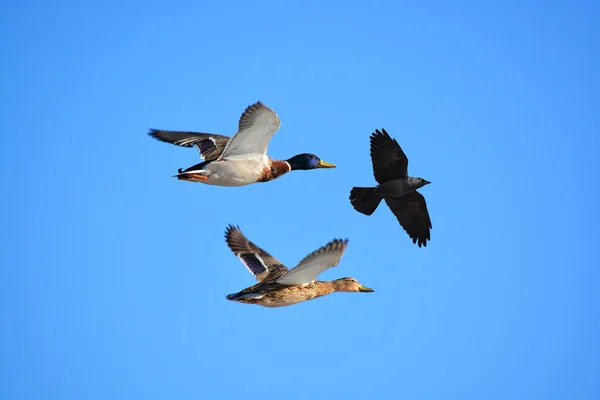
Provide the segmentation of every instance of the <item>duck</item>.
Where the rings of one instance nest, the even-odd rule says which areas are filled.
[[[329,281],[320,281],[316,278],[328,268],[337,266],[346,248],[348,240],[336,239],[308,255],[295,268],[289,269],[273,256],[247,239],[238,226],[229,225],[226,229],[225,234],[226,243],[230,249],[259,283],[235,293],[225,296],[228,300],[241,303],[258,305],[271,308],[287,306],[314,299],[336,292],[374,292],[372,288],[365,287],[354,278],[347,277]]]
[[[418,247],[427,247],[427,241],[431,238],[430,233],[432,225],[424,196],[416,190],[431,183],[425,179],[408,175],[408,158],[396,140],[390,137],[385,129],[376,129],[370,137],[370,150],[375,180],[380,184],[373,187],[352,187],[349,198],[355,210],[366,215],[372,215],[382,200],[384,200],[402,227],[412,240],[413,244],[418,244]]]
[[[299,154],[286,160],[278,160],[270,158],[267,154],[268,145],[280,126],[280,117],[270,108],[259,101],[246,108],[240,118],[237,133],[231,137],[223,135],[194,132],[168,131],[151,129],[149,135],[161,141],[185,147],[195,146],[205,160],[184,170],[180,169],[174,177],[181,180],[219,186],[242,186],[260,182],[267,182],[278,178],[294,170],[307,170],[325,168],[336,168],[335,164],[324,161],[312,153],[305,153]]]

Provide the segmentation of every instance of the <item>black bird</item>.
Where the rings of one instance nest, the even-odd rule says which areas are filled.
[[[383,198],[390,209],[414,243],[418,243],[418,247],[427,246],[427,240],[430,240],[430,230],[432,226],[425,199],[416,189],[431,183],[425,179],[407,176],[408,159],[396,140],[391,138],[383,128],[382,131],[377,130],[370,136],[370,152],[372,160],[375,180],[380,184],[374,187],[353,187],[350,194],[350,200],[355,210],[366,215],[372,215]]]

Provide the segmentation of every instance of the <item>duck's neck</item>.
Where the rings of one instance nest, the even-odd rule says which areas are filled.
[[[276,160],[270,159],[270,167],[264,168],[263,172],[258,181],[259,182],[266,182],[277,178],[291,171],[292,168],[288,162],[283,160]]]
[[[318,293],[319,293],[317,297],[323,296],[337,291],[333,283],[335,281],[316,281],[312,284],[314,284],[316,288]]]

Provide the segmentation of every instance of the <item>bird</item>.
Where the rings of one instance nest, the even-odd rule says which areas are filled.
[[[375,180],[380,184],[374,187],[352,187],[350,194],[350,201],[355,210],[366,215],[370,215],[376,210],[382,199],[384,200],[403,228],[415,244],[426,247],[430,236],[432,225],[425,199],[416,189],[432,183],[422,178],[408,176],[408,159],[397,141],[391,138],[385,129],[376,130],[370,137],[370,150]]]
[[[353,278],[349,277],[328,281],[315,280],[323,271],[338,264],[346,248],[348,240],[335,239],[302,259],[298,265],[290,270],[277,259],[247,239],[241,231],[239,227],[229,224],[225,232],[225,238],[228,246],[256,279],[258,283],[243,290],[226,296],[227,300],[248,304],[255,304],[271,308],[287,306],[310,300],[336,292],[375,292],[370,288],[366,287]]]
[[[308,170],[320,168],[336,168],[335,164],[328,163],[311,153],[303,153],[286,160],[275,160],[266,155],[268,144],[280,125],[280,120],[277,114],[270,108],[259,101],[247,107],[240,118],[237,133],[232,137],[215,134],[175,131],[168,131],[151,129],[149,135],[161,141],[187,147],[196,146],[205,161],[184,170],[180,169],[174,177],[182,180],[220,186],[242,186],[260,182],[266,182],[280,177],[293,170]]]

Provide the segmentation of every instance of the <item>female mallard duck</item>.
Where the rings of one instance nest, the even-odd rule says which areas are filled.
[[[196,145],[205,161],[184,170],[180,169],[177,178],[183,180],[221,186],[240,186],[273,180],[293,170],[306,170],[320,168],[334,168],[335,165],[323,161],[314,154],[299,154],[287,160],[274,160],[266,155],[267,150],[270,140],[280,126],[280,119],[274,111],[262,103],[258,102],[246,108],[239,121],[238,132],[231,138],[225,136],[200,133],[151,130],[149,134],[159,140],[186,147]]]
[[[364,286],[355,279],[350,277],[329,281],[316,281],[317,276],[327,269],[338,264],[346,248],[347,240],[334,240],[307,256],[294,268],[290,270],[268,253],[251,242],[243,235],[239,228],[229,225],[226,230],[225,236],[228,246],[254,276],[258,283],[234,294],[228,294],[226,299],[243,303],[261,305],[267,307],[282,307],[317,298],[335,292],[373,292],[374,290]]]

